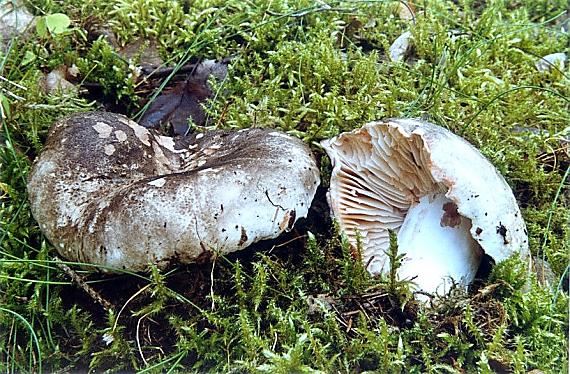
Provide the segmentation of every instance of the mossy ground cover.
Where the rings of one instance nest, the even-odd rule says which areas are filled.
[[[64,13],[73,21],[58,33],[41,32],[11,40],[0,60],[2,115],[0,157],[0,364],[3,372],[54,371],[111,371],[358,372],[526,372],[535,368],[548,372],[568,372],[568,315],[567,278],[570,231],[568,201],[570,70],[566,67],[539,73],[534,64],[541,56],[556,52],[570,53],[566,1],[423,1],[415,3],[413,20],[399,15],[403,5],[393,1],[198,1],[194,2],[119,0],[85,2],[44,0],[25,3],[36,16]],[[29,167],[42,148],[50,124],[67,113],[107,108],[138,118],[152,94],[136,74],[137,57],[127,62],[107,40],[110,34],[122,46],[137,39],[154,40],[167,66],[181,66],[194,60],[231,58],[228,77],[215,85],[215,94],[207,105],[208,124],[192,131],[265,127],[282,129],[308,142],[319,159],[324,182],[307,219],[283,237],[236,254],[218,257],[216,261],[139,274],[126,273],[104,277],[72,263],[66,264],[112,305],[106,309],[73,283],[30,214],[25,183]],[[556,277],[552,289],[541,285],[514,259],[496,267],[466,293],[460,290],[428,307],[412,301],[410,283],[392,276],[370,279],[330,220],[324,194],[331,167],[317,141],[357,127],[370,120],[401,116],[426,118],[461,135],[481,150],[506,178],[523,210],[533,255],[549,262]],[[79,83],[98,92],[43,92],[40,82],[44,74],[61,65],[79,67]],[[412,49],[405,61],[393,62],[386,56],[389,45],[408,29],[413,35]]]

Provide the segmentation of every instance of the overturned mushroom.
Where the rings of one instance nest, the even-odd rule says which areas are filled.
[[[162,268],[172,262],[188,263],[211,255],[215,252],[226,253],[241,249],[260,240],[274,238],[284,231],[291,229],[296,220],[306,215],[319,182],[319,173],[310,149],[299,140],[278,131],[255,129],[227,132],[219,131],[179,138],[161,136],[120,115],[100,112],[73,115],[58,122],[51,129],[43,152],[33,166],[29,178],[28,189],[32,212],[42,230],[63,257],[72,260],[114,268],[141,270],[152,262]]]
[[[517,204],[511,190],[501,175],[476,149],[464,140],[439,126],[413,119],[396,119],[369,123],[359,129],[322,142],[334,166],[331,177],[329,197],[332,212],[352,244],[362,243],[363,259],[372,275],[388,271],[387,251],[389,246],[389,229],[398,232],[399,251],[407,255],[400,270],[400,277],[413,279],[421,289],[428,292],[446,292],[453,281],[466,285],[474,279],[484,252],[498,262],[517,252],[529,258],[526,228]]]

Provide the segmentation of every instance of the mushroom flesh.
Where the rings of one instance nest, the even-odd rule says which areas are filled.
[[[51,128],[44,150],[32,167],[28,183],[28,189],[32,212],[41,229],[62,256],[69,260],[98,265],[105,271],[117,269],[143,270],[151,263],[163,268],[172,262],[186,263],[209,257],[215,252],[226,253],[242,249],[257,241],[273,238],[290,229],[299,218],[306,216],[320,180],[315,160],[309,148],[300,140],[275,130],[250,129],[234,132],[216,131],[175,138],[161,136],[154,130],[145,128],[121,115],[102,112],[93,112],[73,115],[58,122]]]
[[[469,143],[444,128],[415,119],[394,119],[369,123],[356,130],[322,142],[324,148],[331,159],[333,166],[328,197],[333,216],[338,220],[340,227],[354,246],[361,241],[363,260],[369,272],[377,274],[388,271],[389,230],[397,231],[399,252],[406,254],[399,272],[401,278],[412,279],[422,291],[445,294],[453,283],[466,285],[474,279],[484,253],[497,262],[505,259],[517,252],[526,258],[530,259],[525,225],[516,201],[508,184],[487,159]]]

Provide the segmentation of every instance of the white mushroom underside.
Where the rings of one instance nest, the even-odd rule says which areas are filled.
[[[443,284],[449,284],[451,279],[466,284],[472,280],[480,262],[480,247],[472,238],[469,232],[472,222],[462,217],[461,228],[440,227],[441,216],[445,215],[440,198],[444,198],[447,188],[442,184],[435,181],[426,165],[431,165],[429,154],[419,135],[404,136],[397,127],[385,127],[382,132],[379,127],[369,127],[323,144],[329,153],[334,153],[335,170],[331,178],[330,203],[343,231],[354,246],[361,242],[363,260],[371,274],[378,274],[388,270],[389,263],[385,254],[389,248],[389,230],[399,231],[405,223],[406,217],[415,217],[409,227],[421,228],[422,234],[418,236],[408,230],[403,237],[399,237],[400,253],[409,253],[400,272],[402,278],[413,278],[419,288],[433,293]],[[409,216],[424,196],[436,197],[439,207],[431,206],[427,209],[422,205],[421,214]],[[421,221],[435,217],[437,226]],[[477,256],[471,253],[471,247],[476,247]],[[431,266],[439,262],[443,265],[438,268]],[[436,244],[446,242],[441,247]],[[453,262],[449,267],[447,262]],[[424,271],[429,267],[429,273]]]
[[[474,279],[480,264],[483,253],[480,247],[470,234],[471,220],[456,214],[456,205],[443,194],[438,194],[434,196],[425,196],[420,199],[420,203],[411,207],[398,233],[398,239],[399,253],[406,253],[399,271],[399,276],[403,279],[413,279],[420,289],[441,294],[447,293],[452,285],[456,282],[463,285],[467,285]],[[455,212],[446,212],[446,207],[452,207]]]

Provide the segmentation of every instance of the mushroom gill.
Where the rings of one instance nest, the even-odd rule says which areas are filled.
[[[472,281],[479,266],[484,248],[499,260],[504,258],[503,254],[519,249],[527,252],[526,239],[516,238],[520,248],[493,248],[498,238],[490,238],[492,222],[508,222],[513,229],[523,232],[524,226],[512,193],[502,178],[482,155],[465,141],[440,127],[416,120],[392,120],[369,123],[358,130],[321,142],[331,159],[333,166],[328,197],[333,215],[338,221],[341,229],[355,247],[360,240],[363,260],[369,272],[378,274],[388,270],[387,252],[389,248],[389,229],[397,232],[400,252],[407,255],[399,271],[401,277],[413,279],[423,291],[445,291],[453,281],[466,284]],[[486,169],[479,172],[494,186],[490,188],[470,177],[464,177],[465,170],[472,167]],[[491,206],[477,206],[479,202],[490,203],[494,200],[493,191],[500,196],[507,195],[508,209],[495,209]]]

